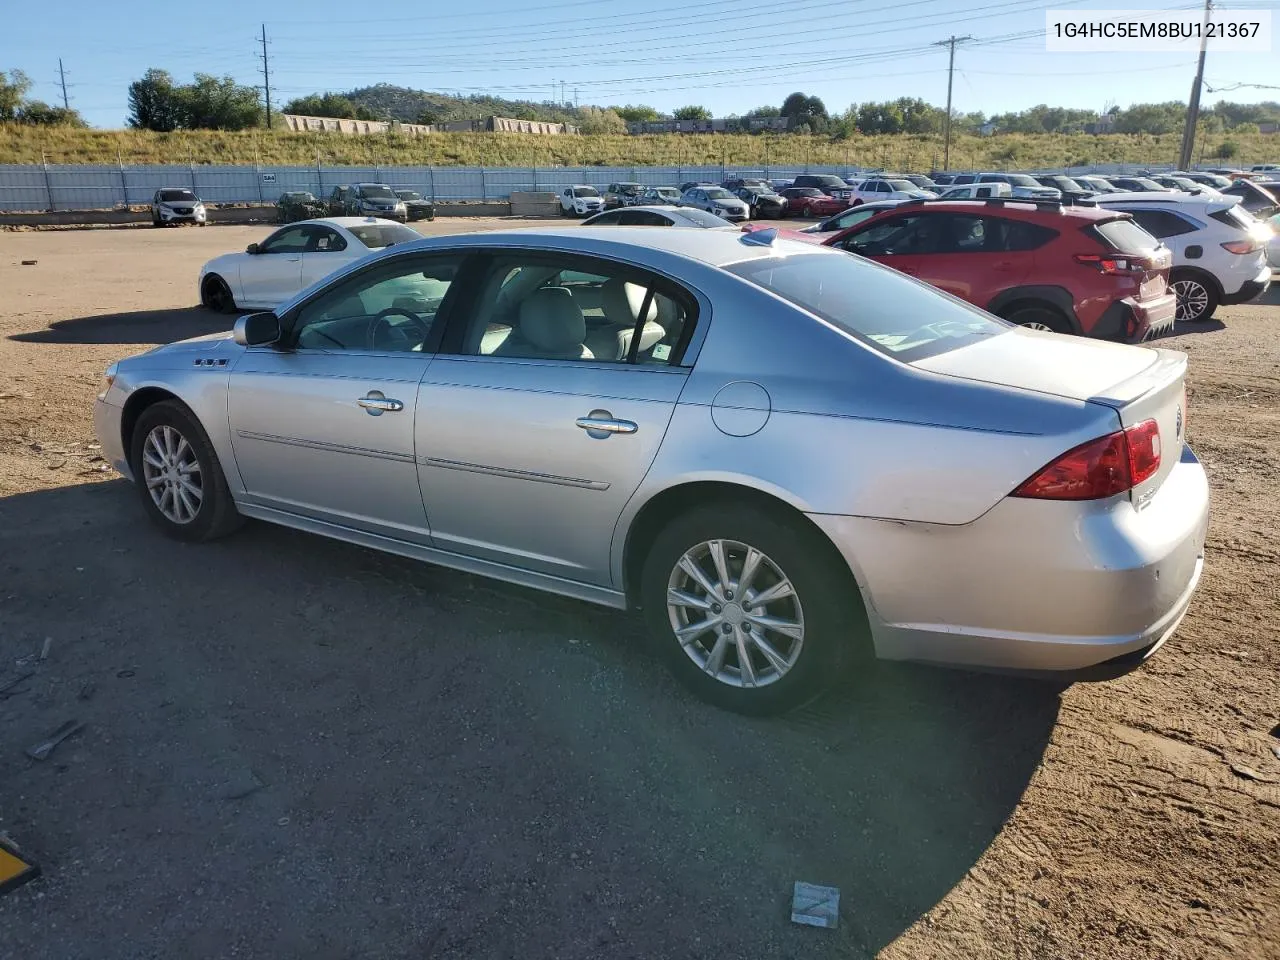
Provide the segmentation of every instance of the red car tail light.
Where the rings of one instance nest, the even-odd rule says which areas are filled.
[[[1222,248],[1233,254],[1242,255],[1246,255],[1257,251],[1260,247],[1258,241],[1252,238],[1245,240],[1238,240],[1221,243]]]
[[[1139,424],[1077,446],[1053,461],[1019,486],[1011,495],[1016,497],[1057,500],[1086,500],[1107,498],[1124,492],[1148,479],[1158,471],[1161,460],[1159,428],[1156,420],[1147,420]]]
[[[1152,268],[1152,264],[1144,258],[1117,256],[1106,256],[1095,254],[1078,254],[1073,257],[1076,262],[1094,267],[1101,273],[1109,275],[1127,275],[1145,272]]]

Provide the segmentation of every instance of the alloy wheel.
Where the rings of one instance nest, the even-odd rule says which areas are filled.
[[[202,471],[194,449],[175,427],[162,423],[151,430],[144,441],[142,453],[142,470],[144,483],[153,503],[164,517],[175,524],[184,525],[193,521],[199,512],[204,496]]]
[[[667,584],[667,610],[672,630],[685,653],[705,674],[732,687],[762,687],[778,681],[796,665],[805,639],[805,622],[800,600],[788,576],[770,557],[748,544],[730,540],[710,540],[699,543],[684,553],[672,570]]]
[[[1031,321],[1020,324],[1020,326],[1026,329],[1048,332],[1054,332],[1052,327],[1045,323],[1037,321]]]
[[[1180,279],[1171,285],[1177,297],[1176,319],[1183,321],[1193,321],[1197,319],[1207,310],[1209,302],[1209,293],[1203,284],[1193,279]]]

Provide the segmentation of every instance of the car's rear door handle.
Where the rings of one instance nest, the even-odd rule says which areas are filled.
[[[593,410],[589,415],[576,419],[576,425],[580,428],[586,430],[592,436],[606,436],[612,434],[633,434],[637,432],[638,426],[635,422],[623,419],[613,418],[609,411],[601,410]]]
[[[379,416],[386,412],[398,412],[404,410],[404,403],[397,399],[387,398],[381,391],[370,390],[366,396],[357,399],[356,403],[367,411],[371,416]]]

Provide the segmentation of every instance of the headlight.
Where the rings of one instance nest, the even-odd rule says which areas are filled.
[[[112,362],[106,369],[104,373],[104,384],[101,391],[98,395],[98,400],[104,400],[114,382],[118,373],[118,362]]]

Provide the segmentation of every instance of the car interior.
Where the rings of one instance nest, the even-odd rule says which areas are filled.
[[[687,310],[681,302],[653,286],[543,263],[532,264],[507,261],[497,265],[483,285],[461,352],[470,355],[556,360],[563,359],[667,364],[686,326]],[[303,308],[297,322],[299,348],[325,350],[422,351],[431,334],[433,323],[458,270],[457,260],[437,262],[425,270],[397,270],[379,278],[353,278],[353,283]]]

